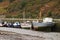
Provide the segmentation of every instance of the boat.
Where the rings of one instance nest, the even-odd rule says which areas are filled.
[[[31,22],[33,23],[33,27],[51,27],[55,25],[55,22],[53,22],[53,18],[52,18],[46,17],[48,18],[43,18],[43,22]]]
[[[22,22],[21,25],[22,28],[31,28],[31,26],[32,26],[30,21],[24,21],[26,22]]]
[[[3,21],[0,20],[0,27],[4,26],[3,25]]]
[[[17,28],[21,28],[21,24],[19,22],[15,22],[13,25],[13,27]]]
[[[34,28],[35,27],[51,27],[55,25],[55,22],[53,22],[53,18],[51,17],[47,17],[42,19],[42,11],[40,9],[39,18],[40,19],[44,20],[41,22],[36,21],[38,22],[32,22]]]
[[[21,24],[21,28],[31,28],[31,26],[32,26],[30,21],[28,19],[27,21],[23,21]],[[25,17],[25,10],[27,9],[24,9],[23,15],[23,19],[27,19]]]

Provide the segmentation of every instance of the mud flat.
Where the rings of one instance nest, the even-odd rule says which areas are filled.
[[[8,28],[2,27],[4,28],[0,27],[0,31],[1,29],[0,34],[0,40],[60,40],[60,33],[54,32],[41,32],[29,30],[22,29],[12,28]]]

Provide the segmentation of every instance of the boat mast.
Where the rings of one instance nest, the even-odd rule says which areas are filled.
[[[44,10],[44,8],[40,8],[39,17],[39,19],[42,19],[42,13]]]
[[[23,15],[23,19],[25,19],[25,10],[24,8]]]
[[[25,19],[25,7],[22,14],[23,18],[22,17],[24,23]]]
[[[40,20],[42,18],[42,14],[40,10],[39,17]]]

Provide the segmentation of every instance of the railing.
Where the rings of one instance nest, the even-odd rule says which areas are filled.
[[[24,20],[22,21],[27,20],[31,20],[29,21],[36,20],[43,20],[41,19],[24,19],[20,18],[22,19],[18,18],[0,18],[0,20]],[[52,20],[59,21],[60,21],[60,19],[54,19]]]
[[[43,20],[41,19],[24,19],[20,18],[22,19],[18,18],[0,18],[2,20]]]

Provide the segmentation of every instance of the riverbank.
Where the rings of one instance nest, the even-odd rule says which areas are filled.
[[[38,40],[43,39],[43,38],[31,36],[29,35],[25,35],[12,32],[2,31],[0,31],[0,40]]]
[[[12,28],[0,27],[0,31],[1,29],[0,34],[0,39],[3,40],[60,40],[60,33],[56,32],[43,32],[39,31],[41,32],[30,30],[20,29],[16,28]],[[1,32],[2,32],[2,33],[1,34]]]

